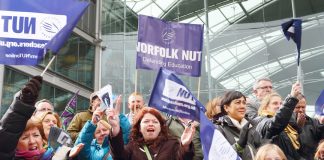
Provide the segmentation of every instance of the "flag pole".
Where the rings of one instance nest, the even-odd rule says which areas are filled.
[[[135,69],[135,90],[133,91],[137,92],[137,84],[138,76],[137,78],[138,72],[138,71],[139,70]]]
[[[200,100],[200,88],[201,84],[200,86],[201,82],[201,77],[199,77],[198,80],[198,88],[197,95],[197,99]]]
[[[303,87],[303,83],[302,70],[300,61],[300,57],[299,53],[297,54],[299,57],[297,57],[297,82],[299,82],[301,87],[301,93],[304,94]],[[291,0],[292,8],[293,19],[297,18],[296,17],[295,5],[295,1],[293,0]],[[298,53],[298,50],[297,51]]]
[[[43,76],[49,67],[56,57],[57,56],[53,56],[49,63],[48,64],[45,68],[43,72],[42,72],[40,76],[42,76],[43,78]]]
[[[208,4],[207,0],[204,0],[205,15],[206,27],[206,40],[207,42],[205,46],[206,47],[205,50],[207,57],[207,62],[206,60],[207,66],[208,83],[208,99],[211,100],[212,98],[211,90],[212,86],[211,73],[210,57],[209,48],[209,26],[208,9]],[[198,92],[200,89],[200,79],[199,82],[199,88]],[[199,100],[199,95],[198,98]]]

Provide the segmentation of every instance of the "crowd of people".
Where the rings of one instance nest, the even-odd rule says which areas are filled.
[[[103,159],[108,160],[118,159],[149,160],[200,160],[204,159],[200,137],[200,131],[199,122],[193,122],[188,119],[165,114],[149,106],[145,106],[144,98],[140,93],[134,92],[128,98],[129,113],[125,115],[120,113],[121,95],[116,99],[114,108],[109,108],[104,110],[100,108],[101,101],[96,92],[90,95],[90,105],[88,110],[77,113],[72,120],[67,129],[72,141],[67,152],[57,157],[59,150],[54,151],[49,142],[49,138],[52,128],[62,128],[62,122],[52,103],[45,99],[37,101],[42,84],[42,77],[36,76],[29,80],[15,96],[12,103],[0,121],[0,160],[23,159],[29,160],[40,159],[56,159],[91,160]],[[320,115],[314,118],[306,115],[306,96],[301,93],[301,87],[299,83],[293,84],[289,95],[284,99],[274,90],[270,78],[261,78],[256,81],[252,89],[254,94],[253,98],[248,97],[239,91],[228,91],[222,96],[210,100],[206,105],[206,115],[243,160],[309,160],[313,159],[324,160],[324,142],[320,141],[324,138],[324,118]]]

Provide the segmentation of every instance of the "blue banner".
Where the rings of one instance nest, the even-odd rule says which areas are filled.
[[[288,41],[290,40],[290,37],[296,44],[298,53],[297,54],[297,64],[299,67],[300,61],[300,52],[301,44],[302,26],[302,20],[300,19],[293,19],[289,21],[284,23],[281,25],[282,27],[283,32]]]
[[[201,73],[202,50],[203,46],[203,25],[193,24],[188,24],[172,22],[168,22],[152,17],[147,16],[139,15],[138,30],[137,57],[136,69],[142,69],[157,70],[161,67],[166,68],[175,72],[179,74],[192,76],[199,77]]]
[[[77,0],[0,0],[0,64],[13,65],[35,65],[44,57],[46,49],[50,49],[53,53],[57,53],[60,48],[65,42],[70,35],[73,29],[89,4],[89,2]]]
[[[204,113],[206,111],[204,106],[195,98],[191,92],[177,76],[173,72],[163,68],[160,68],[159,72],[156,79],[151,95],[149,103],[149,106],[156,108],[161,111],[165,112],[171,115],[194,120],[200,122],[200,136],[205,160],[214,160],[218,159],[235,160],[240,160],[240,158],[237,154],[233,148],[225,138],[208,119]]]
[[[160,68],[159,72],[156,79],[151,95],[149,103],[149,107],[154,107],[161,111],[180,117],[194,120],[199,121],[199,116],[200,110],[205,110],[204,106],[195,98],[187,87],[183,83],[173,72],[163,68]]]
[[[324,91],[323,89],[320,95],[316,101],[315,106],[315,113],[318,115],[324,115]]]

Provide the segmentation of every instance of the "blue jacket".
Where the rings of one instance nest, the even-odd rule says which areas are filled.
[[[75,145],[82,143],[84,144],[84,148],[79,152],[78,159],[85,160],[95,160],[102,159],[106,156],[107,156],[106,160],[112,160],[112,158],[109,152],[110,152],[109,143],[108,137],[105,138],[102,145],[98,144],[96,138],[95,140],[93,136],[97,126],[93,124],[90,120],[88,120],[83,127],[81,131],[76,140]],[[127,145],[129,139],[128,137],[130,132],[131,126],[126,116],[122,114],[119,115],[120,120],[120,124],[123,134],[123,138]],[[105,155],[108,154],[110,155]]]

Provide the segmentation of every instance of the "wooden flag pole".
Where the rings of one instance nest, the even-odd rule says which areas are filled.
[[[42,72],[40,76],[42,76],[43,78],[43,76],[47,70],[48,68],[49,67],[56,57],[57,56],[53,56],[49,63],[48,64],[45,68],[43,72]]]

